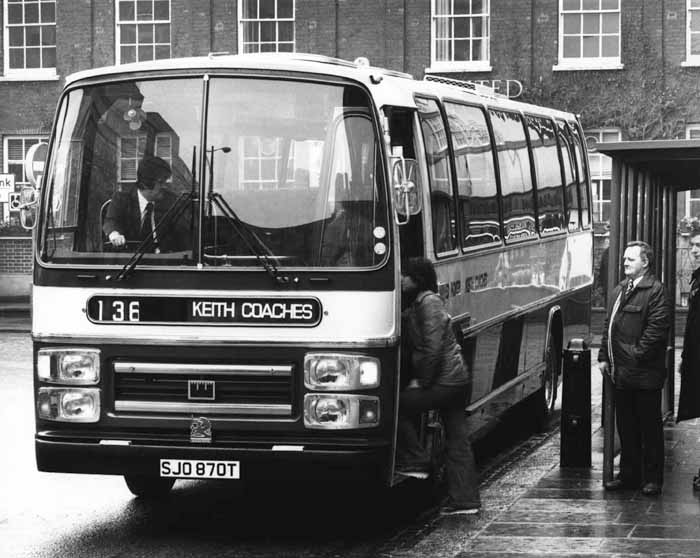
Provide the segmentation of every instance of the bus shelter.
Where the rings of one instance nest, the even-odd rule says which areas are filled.
[[[677,192],[697,188],[700,183],[700,140],[654,140],[618,142],[600,145],[597,151],[612,158],[611,208],[609,258],[607,285],[608,297],[615,286],[623,277],[621,259],[627,242],[635,240],[647,241],[652,247],[656,256],[653,271],[664,284],[670,297],[675,293],[676,263]],[[614,454],[614,414],[611,386],[607,380],[604,386],[603,422],[605,426],[604,481],[611,480]],[[663,394],[662,409],[666,415],[673,413],[675,388],[674,375],[674,351],[675,327],[672,319],[666,353],[667,379]]]

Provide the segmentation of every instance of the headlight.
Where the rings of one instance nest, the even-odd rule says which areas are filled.
[[[67,422],[90,423],[99,421],[100,415],[100,390],[96,388],[69,388],[48,387],[39,389],[37,401],[39,419]]]
[[[307,353],[304,359],[304,381],[308,389],[333,391],[377,388],[380,383],[380,368],[379,359],[362,355],[346,354]]]
[[[304,423],[307,428],[322,429],[350,429],[375,427],[379,425],[379,397],[348,394],[307,394],[304,398]]]
[[[80,385],[98,384],[100,377],[100,351],[96,349],[84,348],[65,348],[55,349],[39,349],[37,360],[37,373],[40,380],[53,383],[60,383]]]

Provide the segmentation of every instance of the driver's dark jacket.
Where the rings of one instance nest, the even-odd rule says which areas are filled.
[[[666,375],[665,354],[671,317],[671,307],[663,285],[652,274],[646,273],[631,293],[622,299],[613,320],[611,332],[612,359],[616,388],[653,390],[662,388]],[[608,339],[610,314],[619,295],[627,289],[627,278],[615,287],[608,303],[608,309],[601,340],[598,361],[611,363],[611,359],[608,353]]]
[[[140,238],[141,222],[141,212],[136,187],[130,190],[115,193],[107,209],[103,225],[103,233],[107,239],[112,231],[116,231],[123,235],[130,242],[139,242],[144,239]],[[159,237],[159,248],[164,251],[172,251],[185,250],[192,246],[186,223],[189,223],[189,207],[183,216],[172,222],[169,227],[162,227]],[[159,197],[154,203],[154,216],[157,225],[177,200],[178,196],[168,189],[162,189]]]
[[[432,291],[423,291],[418,294],[414,302],[404,312],[403,318],[407,331],[405,332],[410,348],[411,367],[413,376],[424,389],[433,385],[450,386],[465,386],[471,382],[471,377],[462,357],[461,348],[454,335],[449,314],[441,297]]]

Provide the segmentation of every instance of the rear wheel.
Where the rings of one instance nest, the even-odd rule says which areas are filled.
[[[163,478],[151,475],[131,474],[126,474],[124,478],[128,488],[136,497],[147,499],[155,499],[164,497],[169,493],[175,482],[175,478]]]

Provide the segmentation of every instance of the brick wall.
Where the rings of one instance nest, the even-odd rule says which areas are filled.
[[[18,238],[0,237],[0,273],[29,274],[32,272],[32,238]]]

